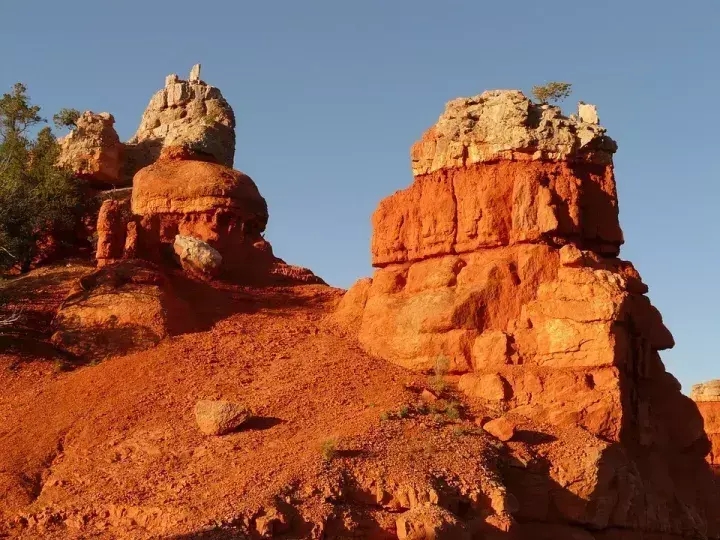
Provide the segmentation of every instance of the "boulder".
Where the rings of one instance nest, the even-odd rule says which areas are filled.
[[[194,411],[195,418],[200,431],[207,435],[213,435],[218,436],[226,434],[240,427],[251,415],[250,410],[239,404],[227,401],[200,400],[196,404]]]
[[[187,236],[177,235],[173,245],[175,253],[179,257],[182,267],[189,273],[209,277],[218,276],[222,262],[222,257],[219,252],[207,243],[201,240]]]
[[[116,186],[127,185],[130,180],[121,178],[121,172],[123,153],[123,146],[114,128],[114,119],[112,115],[106,112],[97,114],[87,110],[79,118],[76,123],[76,127],[67,135],[59,139],[60,151],[58,164],[67,168],[77,177],[87,180],[92,187],[101,189]]]
[[[516,428],[515,424],[506,417],[502,417],[495,419],[488,422],[482,426],[484,430],[501,441],[506,442],[512,439],[515,434]]]
[[[96,258],[100,267],[111,261],[119,260],[125,258],[125,246],[127,238],[127,225],[131,218],[129,197],[122,199],[108,199],[102,202],[98,216],[96,230],[98,238],[96,253]]]
[[[465,527],[452,513],[436,505],[428,504],[417,506],[401,514],[396,521],[396,530],[398,539],[403,540],[469,540],[470,536]]]

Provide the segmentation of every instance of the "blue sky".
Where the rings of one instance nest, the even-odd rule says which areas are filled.
[[[487,2],[472,0],[366,0],[358,3],[333,0],[218,1],[214,2],[126,0],[122,2],[26,0],[0,3],[2,63],[0,87],[4,92],[16,81],[27,83],[32,98],[50,118],[61,106],[112,112],[122,139],[131,137],[152,93],[163,85],[165,75],[176,71],[184,78],[194,62],[203,63],[203,79],[220,88],[233,107],[238,121],[235,166],[253,177],[269,204],[270,220],[267,237],[284,260],[309,267],[333,285],[345,287],[371,272],[369,260],[370,216],[380,199],[408,185],[412,179],[409,166],[409,146],[437,119],[447,100],[496,88],[524,89],[552,80],[572,81],[574,93],[564,106],[570,110],[578,99],[597,104],[602,122],[619,144],[616,167],[622,225],[627,239],[621,257],[632,260],[650,287],[650,296],[676,338],[677,348],[662,355],[687,392],[691,383],[720,376],[716,342],[720,320],[718,228],[720,164],[718,144],[720,69],[720,3],[716,0],[686,2],[609,0],[600,4],[566,0]]]

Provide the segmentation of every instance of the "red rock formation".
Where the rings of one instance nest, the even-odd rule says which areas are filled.
[[[704,383],[695,385],[692,389],[691,397],[696,403],[703,417],[705,430],[711,443],[711,451],[707,456],[707,460],[716,470],[720,469],[720,380],[715,380]]]
[[[449,103],[443,116],[412,149],[414,184],[382,201],[373,216],[372,258],[376,271],[372,280],[358,281],[341,302],[336,316],[357,329],[361,345],[369,352],[410,369],[431,370],[442,357],[460,377],[459,388],[473,400],[491,410],[578,433],[578,425],[590,437],[568,436],[567,455],[542,456],[551,464],[547,477],[577,501],[553,501],[551,485],[537,509],[531,492],[523,493],[531,476],[527,470],[507,480],[520,499],[521,520],[583,524],[598,529],[624,529],[692,536],[718,517],[708,511],[718,500],[703,460],[708,448],[701,417],[692,401],[682,395],[678,383],[664,368],[658,352],[675,344],[660,315],[645,295],[647,287],[631,264],[617,258],[622,240],[611,156],[617,147],[598,124],[563,116],[556,107],[535,105],[517,91],[496,91]]]
[[[119,259],[139,258],[165,264],[173,258],[173,244],[178,234],[202,240],[217,250],[222,257],[222,274],[248,282],[273,280],[317,283],[322,281],[307,270],[290,266],[275,257],[269,244],[262,238],[268,219],[267,205],[251,178],[242,173],[219,164],[202,161],[180,159],[185,154],[171,151],[163,154],[164,158],[138,172],[134,178],[131,204],[106,201],[101,209],[98,225],[99,235],[97,257],[100,266]]]

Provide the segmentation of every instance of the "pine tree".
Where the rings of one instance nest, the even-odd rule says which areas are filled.
[[[58,144],[49,127],[40,128],[35,137],[31,138],[32,130],[45,121],[40,115],[40,107],[31,103],[24,85],[17,82],[10,93],[4,94],[0,100],[0,266],[7,267],[17,265],[24,271],[28,269],[38,249],[38,241],[46,236],[72,227],[75,222],[80,201],[80,193],[70,174],[56,166],[59,149]]]

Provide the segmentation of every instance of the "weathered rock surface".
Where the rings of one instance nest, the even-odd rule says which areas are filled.
[[[396,522],[398,539],[403,540],[469,540],[470,536],[461,522],[448,511],[435,505],[428,504],[416,507],[400,515]]]
[[[241,405],[227,401],[201,400],[196,403],[194,410],[196,422],[200,430],[207,435],[224,435],[240,427],[250,416],[250,411],[245,407]]]
[[[123,146],[114,128],[114,117],[107,112],[96,114],[90,111],[85,111],[76,122],[76,127],[67,135],[59,140],[60,148],[59,164],[70,169],[75,176],[88,180],[91,186],[99,189],[128,184],[127,179],[121,179],[121,171],[123,155]]]
[[[218,88],[209,85],[199,79],[199,67],[195,66],[188,81],[181,80],[175,75],[167,76],[165,86],[152,97],[143,115],[137,132],[127,145],[128,158],[125,163],[124,177],[132,178],[135,172],[157,160],[163,150],[169,148],[180,148],[197,159],[207,160],[232,168],[235,151],[235,117],[232,109]]]
[[[711,444],[711,448],[710,452],[707,456],[707,460],[715,469],[720,469],[720,380],[713,380],[708,382],[699,384],[693,386],[691,394],[691,398],[696,402],[704,421],[704,427]]]
[[[192,237],[187,236],[177,235],[173,246],[175,253],[179,258],[183,269],[190,273],[196,274],[206,277],[212,277],[219,274],[222,261],[222,255],[206,242]]]
[[[225,276],[252,282],[280,281],[310,283],[322,283],[320,279],[306,269],[292,266],[274,256],[271,246],[263,237],[268,218],[267,204],[252,179],[243,173],[215,163],[190,159],[183,153],[170,150],[163,153],[161,159],[139,171],[135,176],[129,210],[126,203],[105,202],[101,212],[98,227],[99,238],[97,255],[99,264],[118,259],[137,258],[163,263],[175,252],[176,236],[191,237],[205,243],[221,256],[222,266],[211,256],[200,273],[215,277],[221,269]],[[181,262],[191,273],[199,271],[190,262],[187,250],[182,250]]]
[[[167,336],[179,331],[192,320],[192,315],[183,301],[178,298],[164,274],[155,266],[145,261],[129,260],[106,266],[80,279],[63,303],[53,322],[53,341],[55,345],[86,359],[94,359],[141,350],[154,346]]]
[[[335,318],[356,331],[365,351],[415,371],[431,370],[440,356],[449,360],[450,371],[461,375],[458,386],[472,401],[503,421],[504,414],[576,433],[563,441],[568,451],[536,457],[550,466],[550,479],[572,495],[568,500],[553,500],[552,486],[540,504],[531,485],[535,474],[530,468],[518,471],[507,485],[519,499],[523,521],[585,523],[598,530],[614,528],[688,536],[709,528],[717,534],[718,521],[710,509],[719,497],[704,459],[709,447],[699,411],[664,367],[658,351],[674,346],[673,338],[646,294],[648,289],[631,263],[617,258],[622,241],[612,160],[616,145],[597,123],[597,110],[584,106],[577,117],[564,118],[558,108],[531,104],[519,91],[492,91],[473,98],[451,101],[438,122],[412,149],[413,184],[382,201],[373,216],[372,264],[377,268],[372,279],[359,280],[341,300]],[[496,435],[514,445],[510,429],[497,430]]]
[[[484,430],[501,441],[506,442],[512,439],[515,434],[516,428],[515,424],[510,420],[505,417],[500,417],[490,421],[482,426]]]
[[[469,167],[474,164],[499,160],[518,161],[533,160],[609,164],[618,145],[605,134],[605,129],[594,123],[565,117],[558,107],[535,104],[517,90],[493,90],[473,97],[456,99],[449,102],[437,123],[424,134],[421,140],[414,145],[411,152],[413,174],[417,176],[444,169]]]

